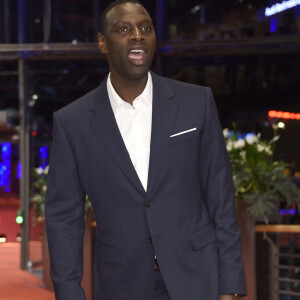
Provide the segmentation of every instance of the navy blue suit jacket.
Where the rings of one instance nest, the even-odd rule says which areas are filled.
[[[97,224],[94,265],[95,300],[151,300],[153,292],[154,266],[154,255],[156,254],[164,280],[172,300],[217,300],[219,294],[246,293],[243,266],[240,255],[240,238],[236,220],[231,169],[212,94],[209,88],[179,82],[153,74],[153,113],[148,188],[145,192],[131,161],[116,123],[107,93],[106,80],[97,88],[54,114],[54,135],[48,179],[48,190],[46,198],[46,216],[51,262],[51,273],[57,300],[84,300],[85,296],[80,284],[82,273],[82,243],[84,231],[85,194],[90,196]],[[194,128],[196,130],[172,137],[169,136]]]

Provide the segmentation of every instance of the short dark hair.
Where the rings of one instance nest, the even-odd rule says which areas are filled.
[[[145,8],[143,4],[140,1],[136,0],[116,0],[107,6],[101,14],[100,16],[99,23],[99,32],[104,35],[105,35],[106,23],[106,16],[109,11],[114,7],[120,4],[126,3],[130,2],[138,4]]]

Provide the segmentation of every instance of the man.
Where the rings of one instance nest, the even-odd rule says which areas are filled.
[[[240,238],[236,222],[230,166],[211,91],[207,88],[173,81],[149,72],[156,46],[155,32],[150,16],[139,1],[116,1],[105,10],[100,20],[99,47],[108,60],[110,71],[108,78],[96,89],[54,114],[54,139],[52,149],[46,201],[46,217],[51,260],[51,273],[57,300],[84,300],[85,296],[80,284],[82,273],[82,242],[84,231],[84,201],[86,193],[90,196],[97,224],[94,264],[94,300],[215,300],[239,299],[234,294],[246,294],[242,262],[240,256]]]

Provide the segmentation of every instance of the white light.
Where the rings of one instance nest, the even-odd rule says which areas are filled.
[[[200,5],[196,5],[191,11],[191,13],[195,14],[196,13],[201,9],[201,6]]]
[[[275,14],[279,13],[288,9],[290,9],[297,6],[298,5],[300,5],[300,0],[286,0],[288,1],[284,1],[281,3],[277,3],[271,6],[272,7],[267,7],[265,10],[265,15],[266,17],[271,16]]]
[[[73,39],[72,42],[73,45],[76,45],[78,43],[76,39]]]
[[[6,238],[7,237],[0,237],[0,243],[5,243],[7,241]]]
[[[278,127],[282,129],[285,128],[285,123],[281,122],[279,122],[278,125]]]
[[[27,263],[27,266],[30,270],[32,268],[33,264],[33,263],[30,259]]]
[[[11,136],[11,138],[14,142],[15,141],[19,140],[19,135],[17,134],[15,134]]]
[[[33,100],[37,100],[38,99],[38,95],[34,94],[32,97]]]
[[[31,101],[30,100],[28,104],[31,108],[32,107],[34,106],[36,101],[32,100]]]

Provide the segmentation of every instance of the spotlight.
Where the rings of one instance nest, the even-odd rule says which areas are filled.
[[[20,208],[17,213],[16,222],[17,224],[22,225],[24,220],[23,219],[23,212]]]
[[[18,232],[16,239],[17,242],[21,242],[22,240],[22,238],[20,234]]]
[[[191,9],[191,13],[194,14],[196,14],[199,10],[200,12],[201,6],[200,5],[196,5],[195,7]]]
[[[3,243],[7,242],[7,239],[5,235],[4,234],[0,234],[0,243]]]

